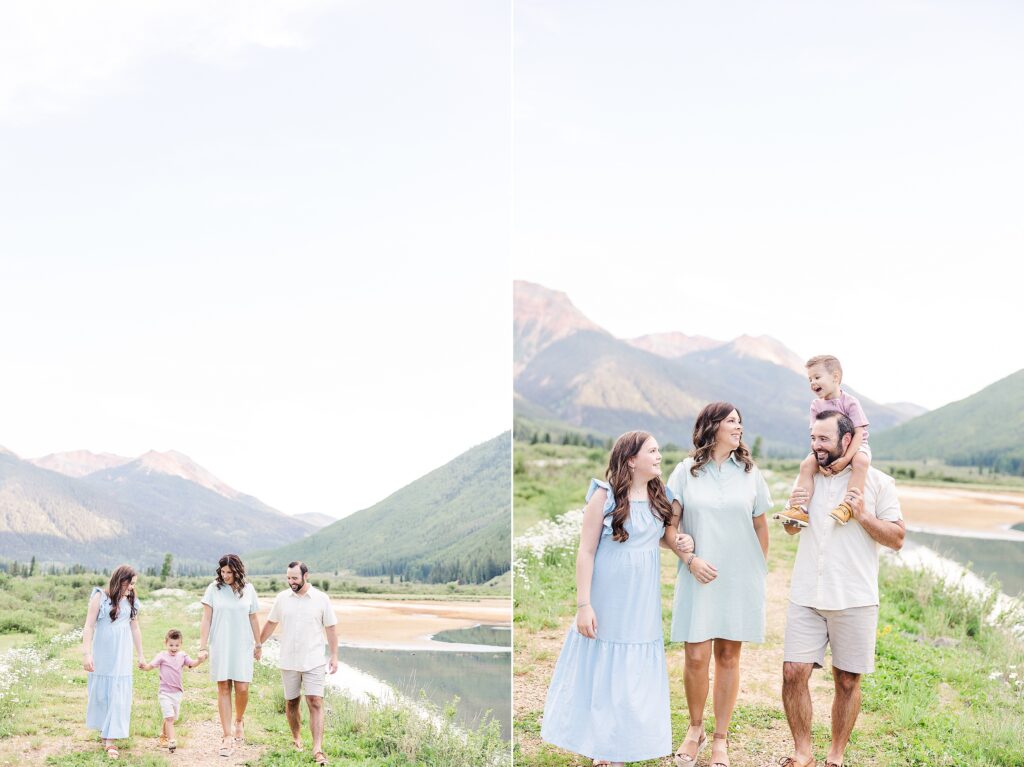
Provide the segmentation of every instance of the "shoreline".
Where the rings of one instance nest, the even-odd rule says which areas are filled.
[[[1013,525],[1024,523],[1024,495],[1014,495],[1000,492],[969,490],[961,487],[951,488],[915,486],[896,482],[896,488],[907,530],[954,536],[1024,541],[1024,531],[1012,530]]]

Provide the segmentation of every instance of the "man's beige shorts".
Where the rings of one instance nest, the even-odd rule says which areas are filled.
[[[833,667],[851,673],[862,674],[874,672],[874,664],[878,611],[878,605],[850,608],[843,610],[819,610],[789,602],[784,644],[784,662],[812,663],[819,668],[823,666],[826,645],[830,645]]]
[[[323,697],[326,674],[326,664],[308,671],[281,670],[285,700],[292,700],[298,698],[303,691],[306,696]]]

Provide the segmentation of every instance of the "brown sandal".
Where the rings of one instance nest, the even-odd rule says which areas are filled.
[[[325,753],[322,751],[318,751],[314,753],[314,761],[319,765],[327,765],[327,759]]]
[[[816,761],[813,757],[807,762],[802,763],[797,761],[794,757],[782,757],[778,763],[779,767],[816,767]]]
[[[718,760],[711,762],[710,767],[730,767],[727,753],[725,762]],[[716,733],[713,734],[713,739],[718,740],[725,740],[726,749],[728,750],[728,733]]]
[[[692,738],[686,737],[675,753],[674,758],[675,767],[694,767],[697,761],[697,757],[700,751],[707,742],[706,733],[702,730],[699,740],[695,741]],[[696,742],[696,748],[692,757],[681,751],[687,742]],[[692,722],[690,726],[702,726],[702,721]]]

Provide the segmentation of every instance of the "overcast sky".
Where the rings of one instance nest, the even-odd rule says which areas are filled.
[[[558,3],[518,0],[515,5],[515,193],[514,276],[565,291],[586,315],[621,338],[671,330],[726,339],[743,334],[774,336],[803,357],[830,352],[842,360],[848,384],[878,401],[911,401],[934,408],[970,394],[1024,366],[1019,272],[1024,246],[1024,101],[1018,96],[1024,77],[1024,5],[1007,2],[870,2]]]
[[[79,448],[135,456],[150,449],[183,451],[229,484],[289,513],[317,511],[339,516],[364,507],[510,426],[509,244],[511,10],[505,2],[280,2],[218,3],[169,1],[141,3],[25,3],[0,6],[0,321],[4,331],[0,443],[24,458]]]

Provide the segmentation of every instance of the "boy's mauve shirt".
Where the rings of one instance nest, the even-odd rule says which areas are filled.
[[[150,664],[158,667],[160,683],[159,692],[183,692],[182,679],[182,670],[185,665],[192,662],[188,655],[180,651],[173,656],[165,650],[156,655]]]

